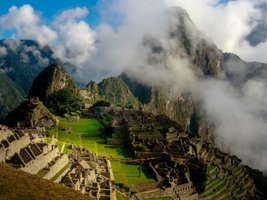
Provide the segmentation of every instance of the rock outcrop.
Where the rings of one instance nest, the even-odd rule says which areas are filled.
[[[26,100],[20,104],[17,108],[10,112],[4,120],[4,123],[9,126],[16,127],[14,126],[25,127],[32,127],[30,128],[37,127],[49,127],[49,128],[54,126],[57,124],[57,120],[55,116],[48,110],[38,98],[31,98],[27,100]]]
[[[40,101],[45,102],[48,96],[57,91],[64,88],[69,88],[74,90],[78,90],[77,89],[74,83],[68,74],[61,66],[56,64],[52,64],[43,70],[37,77],[34,81],[29,93],[29,98],[34,97],[38,97]]]

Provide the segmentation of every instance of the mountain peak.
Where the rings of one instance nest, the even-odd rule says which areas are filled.
[[[76,87],[73,81],[67,73],[60,65],[56,64],[52,64],[46,68],[38,75],[34,81],[29,93],[29,97],[38,97],[41,101],[45,102],[48,96],[57,91],[64,88],[70,88],[76,90]]]

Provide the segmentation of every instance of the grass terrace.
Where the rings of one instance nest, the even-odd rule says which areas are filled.
[[[58,130],[54,129],[50,130],[50,134],[54,133],[58,138],[58,143],[59,147],[63,147],[62,146],[65,141],[66,145],[65,152],[72,153],[67,149],[68,144],[73,144],[81,146],[91,151],[96,153],[100,156],[105,156],[115,158],[123,158],[128,157],[127,153],[125,152],[124,148],[120,147],[115,147],[115,148],[110,145],[106,145],[106,138],[102,136],[100,131],[101,125],[98,120],[94,119],[81,119],[77,122],[68,122],[65,118],[61,118]]]
[[[102,136],[100,131],[101,125],[99,121],[95,119],[81,119],[77,122],[69,122],[65,119],[61,119],[58,129],[54,129],[50,130],[50,134],[54,133],[58,139],[58,144],[61,148],[65,142],[65,147],[64,152],[71,153],[71,151],[68,147],[72,144],[79,145],[95,153],[100,156],[105,156],[111,159],[114,158],[114,159],[127,158],[129,157],[125,150],[125,148],[120,146],[108,145],[106,143],[107,138]],[[146,166],[143,166],[139,177],[139,165],[134,165],[122,163],[118,160],[111,160],[112,168],[116,184],[129,188],[130,191],[136,191],[135,185],[150,182],[154,182],[153,178],[150,174],[148,169],[146,169]],[[117,192],[118,199],[125,199],[126,197],[122,195]],[[45,172],[40,172],[41,174]]]
[[[155,182],[153,178],[146,167],[147,166],[142,166],[142,169],[139,177],[139,169],[140,165],[126,164],[119,161],[114,161],[114,159],[111,163],[116,184],[122,184],[127,187],[128,187],[132,190],[134,190],[134,186],[138,184],[151,182]]]

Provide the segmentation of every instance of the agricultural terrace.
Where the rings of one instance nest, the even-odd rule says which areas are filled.
[[[111,146],[106,144],[106,138],[102,136],[100,131],[101,125],[98,120],[94,119],[81,119],[77,122],[68,122],[65,118],[61,118],[59,126],[56,131],[55,129],[50,131],[53,132],[57,135],[59,147],[62,147],[63,143],[67,144],[64,150],[70,153],[67,147],[71,144],[78,145],[87,149],[95,153],[100,156],[106,156],[110,158],[123,158],[127,157],[127,155],[122,147],[117,147],[115,148]]]
[[[98,120],[94,119],[83,118],[76,122],[70,122],[63,118],[62,118],[58,127],[49,131],[51,134],[54,133],[58,139],[58,144],[60,148],[65,147],[63,152],[71,153],[71,150],[67,148],[71,144],[79,145],[95,153],[100,156],[105,156],[111,159],[114,158],[118,159],[123,158],[127,158],[128,156],[126,152],[124,147],[119,146],[114,148],[114,146],[108,145],[106,143],[107,138],[103,136],[100,131],[101,125]],[[142,166],[142,170],[141,168],[139,177],[139,165],[133,165],[122,163],[117,160],[112,160],[111,163],[115,179],[115,183],[123,186],[128,188],[132,191],[135,191],[135,185],[143,183],[154,182],[154,180],[151,176],[146,168],[146,166]],[[119,199],[126,198],[118,193]]]

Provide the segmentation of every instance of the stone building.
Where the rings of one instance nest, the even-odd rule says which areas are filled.
[[[0,162],[9,164],[19,169],[31,174],[36,174],[41,176],[47,179],[51,179],[56,182],[60,181],[65,174],[68,170],[69,160],[67,155],[61,154],[57,145],[53,142],[47,143],[43,137],[38,137],[39,134],[33,135],[27,132],[27,130],[17,129],[12,130],[4,126],[0,125]],[[66,169],[63,172],[62,169]]]
[[[96,156],[96,154],[82,148],[73,146],[73,150],[72,157],[74,163],[71,170],[64,178],[61,183],[66,186],[73,189],[78,190],[85,194],[89,195],[91,199],[97,199],[104,200],[115,199],[114,180],[113,173],[111,168],[110,161],[106,159],[108,158]]]

